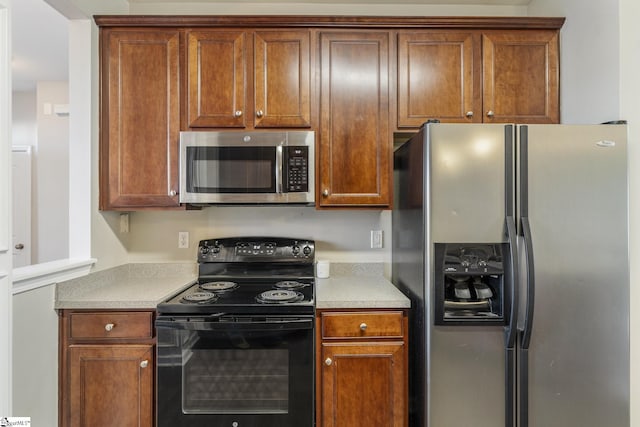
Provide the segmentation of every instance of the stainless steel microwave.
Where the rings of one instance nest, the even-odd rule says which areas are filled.
[[[313,131],[252,131],[194,132],[180,132],[180,202],[197,205],[220,204],[315,204],[315,135]]]

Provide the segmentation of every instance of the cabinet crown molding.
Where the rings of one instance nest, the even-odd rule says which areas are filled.
[[[505,17],[449,16],[427,17],[375,16],[328,16],[264,15],[260,16],[250,15],[243,16],[203,15],[95,15],[94,20],[99,27],[122,27],[133,26],[164,27],[316,27],[347,28],[399,28],[408,29],[412,28],[421,29],[457,28],[462,29],[468,28],[479,29],[560,29],[565,21],[565,17]]]

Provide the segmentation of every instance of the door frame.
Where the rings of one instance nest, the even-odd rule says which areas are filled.
[[[0,416],[9,416],[12,407],[11,394],[12,383],[11,368],[11,339],[12,317],[11,292],[12,276],[12,253],[9,249],[11,245],[10,238],[11,222],[11,101],[11,0],[0,0],[0,378],[6,378],[6,381],[0,381]]]

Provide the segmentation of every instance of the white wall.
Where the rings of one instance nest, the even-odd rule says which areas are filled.
[[[64,82],[39,82],[35,90],[26,92],[14,92],[12,106],[12,145],[32,145],[34,156],[34,166],[32,174],[32,221],[31,236],[32,260],[34,264],[67,258],[68,254],[68,219],[69,181],[68,176],[69,154],[69,117],[53,114],[44,114],[44,103],[49,104],[52,109],[54,105],[68,105],[68,84]]]
[[[574,124],[595,123],[619,119],[619,101],[620,97],[619,86],[620,59],[618,50],[619,42],[619,22],[617,4],[619,0],[533,0],[529,6],[529,14],[533,16],[565,16],[566,21],[561,31],[561,122]]]
[[[36,117],[37,99],[35,90],[34,91],[13,92],[12,97],[12,145],[22,145],[35,146],[37,143],[37,122]]]
[[[526,6],[503,5],[487,5],[455,4],[449,5],[427,4],[388,0],[387,4],[348,2],[325,3],[321,2],[309,3],[292,1],[279,3],[252,1],[241,2],[163,2],[132,2],[130,6],[130,14],[190,14],[235,15],[240,14],[251,15],[326,15],[337,16],[341,15],[382,16],[475,16],[513,16],[526,15],[527,11]]]
[[[13,416],[29,416],[33,426],[57,426],[57,414],[58,378],[55,374],[57,367],[58,354],[56,350],[58,345],[57,322],[57,315],[53,308],[55,296],[55,285],[50,285],[13,296],[13,323],[14,329],[12,346],[13,362],[12,371],[14,380],[12,389],[13,407]]]
[[[32,237],[37,244],[33,247],[32,257],[33,263],[40,263],[68,258],[69,226],[69,192],[68,188],[69,176],[69,115],[58,115],[52,112],[45,114],[45,103],[53,109],[55,105],[67,105],[69,101],[69,91],[67,82],[37,82],[37,146],[34,157],[35,181],[33,196],[34,204]]]

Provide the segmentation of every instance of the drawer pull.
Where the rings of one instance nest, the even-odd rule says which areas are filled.
[[[365,332],[367,329],[367,324],[365,323],[361,323],[359,327],[361,331]]]
[[[115,326],[113,323],[109,323],[105,325],[105,330],[108,332],[112,331]]]
[[[149,363],[148,360],[143,360],[142,362],[141,360],[140,367],[143,368],[147,368]]]
[[[325,361],[325,363],[327,366],[331,366],[333,361],[332,360],[331,358],[327,358]]]

